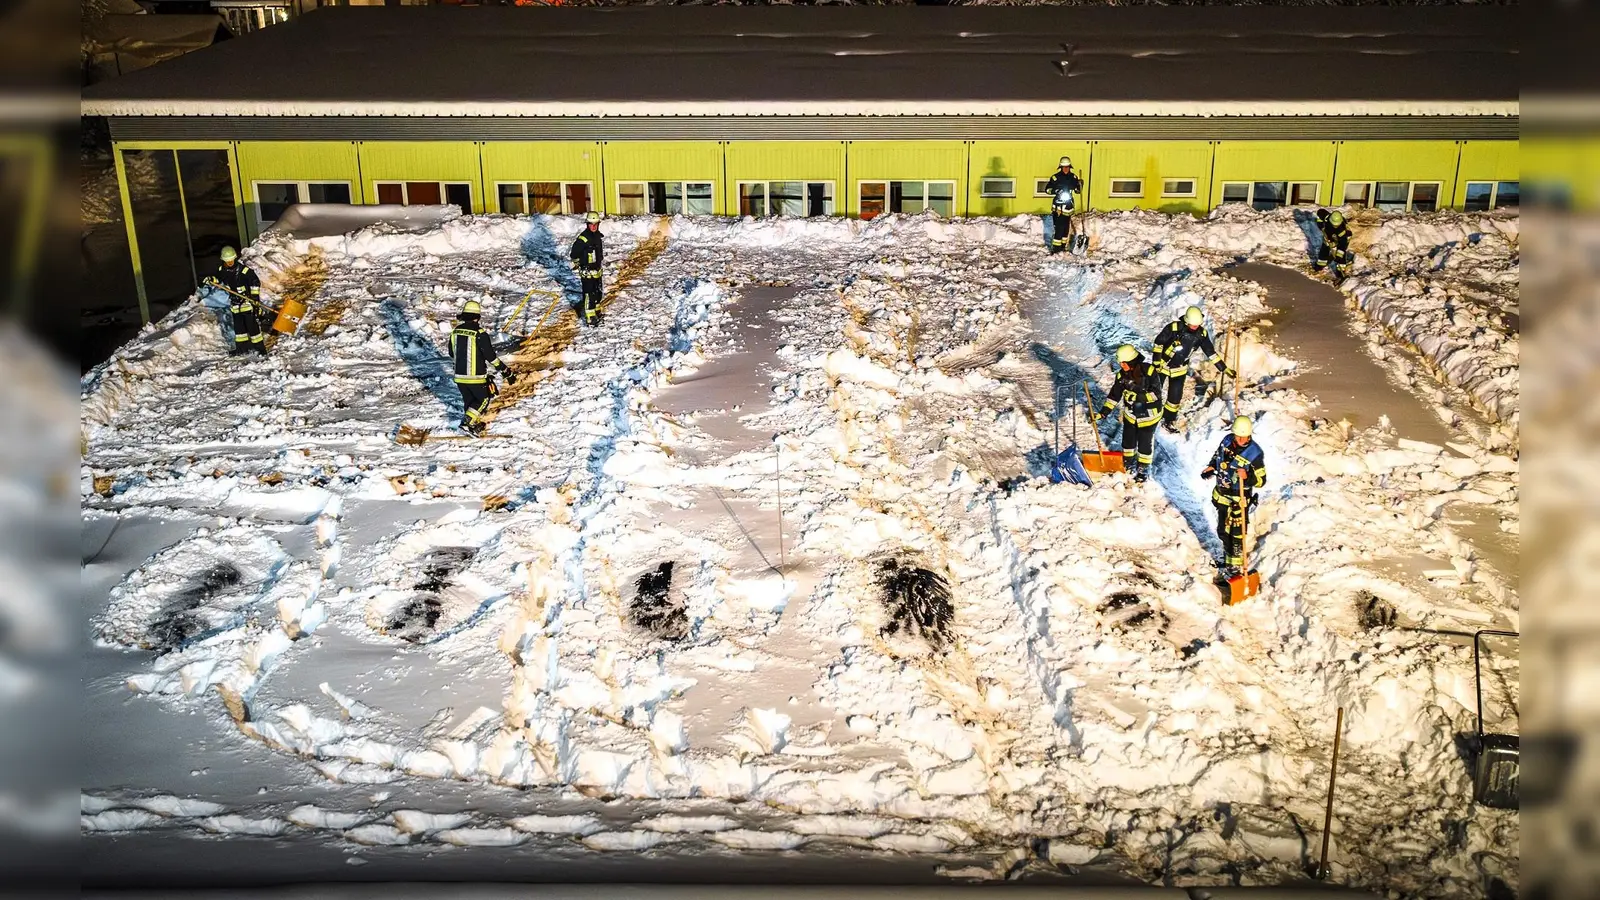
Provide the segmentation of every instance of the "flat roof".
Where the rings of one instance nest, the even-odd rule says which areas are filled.
[[[429,116],[916,115],[1517,115],[1520,15],[1517,7],[793,7],[330,7],[83,90],[83,114],[122,116]]]

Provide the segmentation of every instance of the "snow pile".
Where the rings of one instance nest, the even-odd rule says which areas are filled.
[[[191,827],[235,834],[310,833],[362,845],[675,853],[863,850],[929,856],[963,879],[1076,868],[1177,884],[1275,883],[1298,877],[1325,785],[1335,709],[1348,713],[1333,871],[1338,882],[1432,896],[1476,896],[1489,858],[1516,853],[1517,816],[1475,806],[1454,740],[1472,721],[1471,647],[1416,635],[1517,622],[1516,584],[1479,524],[1516,531],[1517,465],[1460,433],[1448,448],[1333,424],[1285,377],[1306,361],[1246,330],[1239,411],[1254,418],[1271,479],[1251,528],[1263,596],[1225,607],[1212,578],[1218,547],[1203,467],[1236,410],[1222,399],[1191,405],[1186,435],[1160,437],[1152,482],[1103,475],[1092,489],[1047,483],[1058,442],[1097,443],[1079,403],[1100,404],[1119,343],[1142,345],[1188,305],[1200,306],[1218,331],[1269,316],[1271,298],[1218,270],[1241,257],[1303,266],[1309,246],[1297,211],[1224,210],[1204,220],[1139,212],[1088,216],[1090,258],[1044,257],[1039,220],[672,220],[665,245],[650,220],[609,221],[607,323],[580,331],[562,311],[513,357],[523,376],[483,440],[392,441],[401,422],[447,435],[459,411],[439,347],[461,301],[484,298],[488,327],[521,332],[528,293],[569,287],[563,249],[578,224],[562,218],[464,217],[416,234],[375,227],[341,238],[268,238],[250,252],[276,274],[322,260],[318,304],[336,303],[327,330],[279,339],[269,360],[230,361],[194,303],[154,326],[85,380],[83,500],[89,516],[192,516],[196,527],[127,575],[95,620],[101,639],[132,647],[179,612],[202,620],[129,679],[165,704],[208,703],[193,686],[225,682],[242,703],[233,728],[270,748],[304,757],[341,788],[431,778],[526,788],[516,817],[408,802],[203,811]],[[191,826],[145,806],[103,797],[83,807],[85,831]],[[1489,277],[1504,260],[1464,257],[1459,277]],[[1498,696],[1516,691],[1504,661],[1490,664]],[[233,561],[235,577],[203,579],[219,559]]]
[[[1414,346],[1439,369],[1447,381],[1467,391],[1494,419],[1516,426],[1519,416],[1519,220],[1516,216],[1442,213],[1425,217],[1386,217],[1352,242],[1360,250],[1357,271],[1341,285],[1371,317]]]

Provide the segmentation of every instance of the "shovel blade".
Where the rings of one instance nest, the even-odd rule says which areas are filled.
[[[1235,605],[1260,593],[1260,574],[1252,571],[1234,578],[1226,579],[1227,591],[1226,601],[1228,605]]]
[[[1082,456],[1082,462],[1085,469],[1091,472],[1104,473],[1114,473],[1124,471],[1124,458],[1122,454],[1096,451],[1083,451]]]

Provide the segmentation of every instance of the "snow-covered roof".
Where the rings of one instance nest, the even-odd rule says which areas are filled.
[[[1517,12],[1514,7],[1310,8],[782,7],[459,8],[435,7],[333,7],[83,90],[84,114],[118,116],[487,116],[872,115],[1517,115]]]

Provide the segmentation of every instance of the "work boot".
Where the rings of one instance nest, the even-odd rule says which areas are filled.
[[[246,352],[244,346],[240,344],[235,344],[233,348],[231,348],[228,354],[231,357],[235,357],[243,355]]]
[[[1176,420],[1168,420],[1164,419],[1162,422],[1162,426],[1165,431],[1174,434],[1178,434],[1179,430]]]
[[[1143,483],[1148,480],[1149,470],[1149,466],[1144,464],[1136,464],[1134,471],[1134,481],[1137,483]]]
[[[264,343],[260,344],[255,344],[255,349],[258,354],[263,357],[267,357],[268,353]]]

